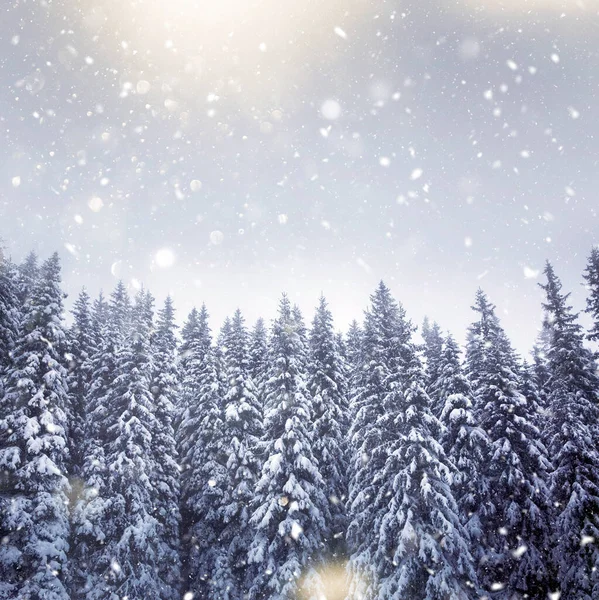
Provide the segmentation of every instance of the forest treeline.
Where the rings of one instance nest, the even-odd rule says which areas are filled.
[[[486,293],[477,290],[465,351],[436,324],[424,323],[421,345],[414,340],[415,327],[383,281],[376,288],[360,323],[354,322],[345,334],[336,333],[327,301],[321,297],[309,328],[285,294],[269,328],[261,319],[250,329],[238,310],[213,337],[205,305],[191,311],[179,332],[171,299],[156,311],[151,293],[141,289],[132,298],[121,281],[108,297],[90,298],[84,289],[75,300],[70,327],[66,325],[58,254],[40,263],[33,253],[21,265],[2,258],[0,271],[0,598],[24,600],[255,600],[320,599],[326,597],[324,572],[331,564],[347,576],[348,598],[355,600],[465,600],[474,598],[592,600],[599,598],[599,383],[596,359],[587,342],[599,340],[599,249],[592,249],[584,274],[593,329],[584,331],[550,263],[544,270],[544,324],[529,361],[516,354]]]

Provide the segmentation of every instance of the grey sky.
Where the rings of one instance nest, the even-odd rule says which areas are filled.
[[[194,305],[206,301],[215,327],[239,305],[248,319],[272,318],[280,292],[286,290],[310,316],[321,290],[328,298],[340,327],[361,314],[378,279],[384,278],[417,324],[426,313],[463,339],[475,290],[480,284],[497,304],[506,329],[521,352],[529,349],[540,321],[539,273],[546,257],[553,261],[577,308],[583,308],[581,275],[590,246],[599,242],[597,215],[599,5],[592,0],[485,1],[289,1],[99,0],[23,2],[13,0],[0,7],[0,120],[3,138],[0,166],[0,234],[17,261],[33,247],[43,258],[57,248],[63,258],[65,288],[73,298],[82,284],[92,292],[109,291],[120,276],[132,287],[142,282],[161,300],[172,291],[181,317]]]

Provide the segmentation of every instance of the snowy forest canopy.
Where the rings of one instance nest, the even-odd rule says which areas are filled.
[[[18,265],[3,257],[0,268],[0,597],[9,599],[80,600],[270,599],[461,600],[480,598],[590,600],[599,598],[599,381],[595,355],[587,343],[599,340],[599,248],[591,251],[584,277],[592,329],[584,332],[550,263],[545,267],[543,328],[528,363],[515,352],[486,293],[477,291],[464,356],[454,338],[436,324],[424,323],[422,346],[413,341],[415,327],[383,281],[373,292],[361,323],[354,322],[345,334],[336,333],[326,299],[320,299],[310,328],[285,294],[270,328],[261,319],[250,329],[239,311],[226,320],[214,341],[205,305],[191,311],[179,332],[171,298],[156,312],[151,294],[144,289],[131,298],[122,282],[106,297],[91,299],[84,289],[74,303],[72,326],[65,325],[59,258],[56,254],[40,264],[34,254]]]

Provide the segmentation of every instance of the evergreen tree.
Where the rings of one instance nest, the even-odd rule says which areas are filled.
[[[356,597],[370,598],[375,596],[378,588],[378,566],[374,560],[378,550],[379,538],[376,528],[388,506],[388,501],[379,502],[378,493],[379,483],[377,479],[385,464],[392,435],[391,431],[381,426],[386,410],[385,401],[391,381],[398,379],[400,367],[406,357],[404,351],[413,329],[406,319],[404,309],[396,303],[385,283],[381,282],[371,298],[371,308],[366,312],[361,339],[360,362],[356,366],[351,405],[352,422],[349,433],[350,446],[349,483],[349,503],[350,523],[348,529],[348,542],[350,553],[351,592]]]
[[[94,301],[92,306],[91,325],[91,336],[96,349],[100,347],[105,342],[104,338],[104,334],[106,330],[106,324],[109,312],[108,305],[101,291],[99,295]]]
[[[150,387],[153,370],[150,342],[152,318],[152,297],[142,290],[138,295],[130,314],[131,320],[123,345],[117,349],[115,357],[115,376],[109,391],[110,404],[108,410],[112,413],[106,433],[105,453],[107,467],[110,474],[107,491],[110,502],[108,517],[110,521],[106,535],[103,556],[99,563],[105,570],[105,583],[102,590],[92,590],[88,598],[126,596],[130,598],[173,598],[173,592],[162,578],[161,562],[166,558],[161,552],[161,530],[155,511],[156,492],[153,479],[158,471],[156,454],[163,449],[153,448],[153,436],[159,429]]]
[[[547,298],[543,305],[546,315],[544,326],[548,341],[547,355],[550,377],[547,386],[551,419],[549,425],[549,446],[554,468],[550,480],[551,497],[555,510],[552,526],[553,538],[553,559],[562,600],[592,600],[599,594],[599,550],[595,540],[599,539],[599,458],[598,397],[599,383],[592,354],[583,344],[584,334],[568,302],[569,294],[561,293],[561,283],[548,262],[544,272],[548,281],[542,286]]]
[[[169,295],[166,300],[164,306],[159,312],[155,331],[152,337],[152,349],[153,367],[151,391],[154,403],[157,429],[154,433],[152,446],[154,451],[157,469],[153,482],[155,491],[154,507],[155,515],[160,525],[160,551],[161,558],[158,562],[159,575],[171,592],[164,597],[174,599],[179,597],[180,574],[181,575],[179,552],[180,548],[179,532],[180,524],[180,513],[178,503],[180,491],[178,460],[173,423],[179,399],[179,374],[176,362],[177,343],[176,334],[175,313],[172,300]]]
[[[2,537],[0,548],[0,590],[5,598],[42,598],[46,600],[68,600],[68,595],[63,582],[63,572],[67,559],[69,532],[67,498],[70,488],[66,475],[69,465],[68,440],[68,426],[66,421],[67,395],[66,371],[61,364],[62,358],[57,349],[64,345],[65,333],[63,323],[63,294],[60,288],[60,268],[58,254],[44,262],[29,297],[7,378],[6,395],[2,403],[3,413],[0,417],[0,470],[3,487],[9,493],[0,495],[0,533]]]
[[[131,307],[129,297],[123,283],[119,282],[106,304],[102,295],[95,301],[92,316],[92,330],[95,347],[90,359],[92,376],[85,400],[87,414],[81,474],[81,487],[76,492],[72,515],[74,544],[71,560],[70,579],[71,594],[75,599],[96,600],[111,598],[115,585],[113,570],[118,576],[120,567],[111,554],[115,540],[120,536],[119,525],[114,517],[114,499],[111,484],[112,474],[109,469],[109,446],[119,415],[115,407],[114,384],[117,374],[118,357],[128,339]]]
[[[439,326],[435,321],[431,326],[427,318],[425,318],[422,329],[422,336],[424,341],[423,350],[425,361],[425,378],[426,390],[429,394],[433,403],[432,409],[436,416],[439,416],[443,406],[440,400],[432,392],[439,376],[441,356],[443,348],[444,340]]]
[[[17,295],[17,272],[15,266],[4,255],[4,251],[0,247],[0,411],[1,410],[5,379],[12,362],[12,352],[19,333],[19,324],[22,317]],[[0,412],[0,419],[4,413]]]
[[[199,314],[193,310],[183,330],[184,365],[182,390],[184,412],[179,427],[178,436],[182,466],[181,481],[181,512],[182,516],[184,589],[192,592],[195,598],[212,598],[213,577],[219,555],[219,540],[222,530],[222,524],[220,512],[227,482],[223,444],[223,420],[221,408],[221,391],[214,350],[211,346],[211,338],[207,311],[204,305]]]
[[[37,281],[39,274],[38,258],[35,252],[31,251],[25,259],[18,267],[17,290],[17,296],[20,306],[25,307],[30,298]]]
[[[278,318],[274,321],[270,342],[270,366],[265,392],[265,446],[266,458],[256,490],[254,503],[255,509],[250,521],[256,532],[250,551],[249,561],[253,566],[253,584],[249,597],[282,600],[295,596],[299,587],[303,585],[317,593],[319,584],[315,569],[320,563],[324,542],[327,537],[326,525],[329,519],[328,502],[323,490],[324,484],[314,457],[311,433],[313,414],[310,395],[306,388],[307,350],[302,340],[304,328],[299,311],[292,310],[287,296],[282,296]]]
[[[380,421],[380,428],[391,431],[387,456],[383,469],[376,477],[379,482],[376,504],[389,506],[376,526],[380,537],[375,557],[379,573],[380,585],[377,597],[381,600],[399,598],[430,599],[471,599],[477,587],[477,580],[469,547],[469,539],[459,519],[457,506],[450,487],[453,468],[438,440],[442,434],[442,425],[431,412],[431,402],[424,388],[424,373],[413,345],[410,360],[401,365],[401,377],[397,379],[391,375],[385,400],[385,411]],[[410,344],[404,344],[404,352],[410,351]]]
[[[321,297],[314,317],[310,334],[310,359],[308,369],[308,389],[313,399],[314,415],[313,437],[314,441],[313,448],[314,457],[320,467],[320,472],[324,482],[324,491],[330,503],[331,521],[327,528],[332,534],[332,538],[329,542],[329,551],[334,558],[345,555],[345,534],[347,527],[345,504],[347,493],[347,469],[348,451],[346,442],[349,426],[347,404],[348,392],[344,362],[339,351],[339,346],[333,330],[333,319],[324,297]]]
[[[223,362],[225,387],[223,398],[223,426],[224,456],[228,457],[226,464],[226,480],[223,486],[223,495],[220,511],[222,530],[219,539],[219,555],[217,559],[212,596],[226,600],[236,600],[244,597],[244,592],[250,588],[253,582],[248,576],[247,561],[247,552],[254,538],[254,529],[249,522],[251,505],[255,487],[260,475],[261,465],[259,454],[259,443],[262,436],[262,422],[261,409],[254,384],[249,373],[248,346],[249,338],[241,312],[237,310],[223,337],[223,346],[226,350]]]
[[[361,363],[362,333],[360,327],[355,319],[351,323],[346,336],[346,355],[349,368],[352,374],[356,370]]]
[[[461,368],[459,347],[450,334],[446,339],[439,363],[439,375],[432,391],[437,397],[442,408],[440,418],[445,430],[442,438],[444,449],[448,458],[456,468],[453,474],[452,491],[458,507],[460,519],[464,526],[476,556],[484,541],[482,537],[483,525],[491,517],[494,507],[491,501],[492,490],[488,478],[482,476],[480,467],[489,461],[491,456],[491,442],[486,432],[479,425],[475,411],[475,400],[469,383]]]
[[[599,247],[593,247],[590,254],[585,271],[584,278],[586,282],[588,293],[585,312],[591,315],[593,322],[592,326],[587,336],[589,340],[596,342],[599,341]]]
[[[215,366],[223,389],[228,388],[228,383],[226,379],[225,371],[226,355],[228,351],[227,343],[229,343],[232,324],[231,323],[231,319],[227,316],[219,332],[214,350]]]
[[[504,585],[500,597],[509,598],[526,593],[532,598],[547,598],[549,582],[548,559],[547,555],[549,498],[545,481],[550,468],[545,447],[540,440],[540,433],[534,424],[536,407],[522,394],[515,353],[511,347],[495,313],[495,309],[482,290],[478,290],[473,310],[477,313],[477,321],[469,328],[467,350],[467,371],[476,399],[476,416],[491,441],[491,454],[481,466],[481,476],[492,491],[490,510],[482,522],[482,551],[478,557],[478,574],[481,585],[488,590],[499,584]]]
[[[74,321],[67,335],[69,371],[67,382],[68,382],[71,423],[70,450],[72,461],[72,473],[77,475],[81,471],[83,460],[83,450],[85,438],[85,422],[87,413],[86,398],[93,374],[91,361],[91,357],[96,347],[93,337],[90,298],[85,289],[82,289],[72,311]]]
[[[264,411],[264,388],[267,377],[268,363],[268,346],[267,331],[263,319],[259,318],[256,322],[250,334],[248,349],[248,372],[254,384],[262,416]]]
[[[540,407],[544,409],[547,408],[547,404],[548,384],[550,377],[547,358],[547,342],[544,338],[544,334],[542,333],[533,347],[532,353],[532,362],[529,367],[530,375],[538,391]]]
[[[150,341],[152,329],[152,297],[143,290],[137,295],[135,305],[130,309],[126,291],[121,283],[112,295],[108,333],[101,356],[95,357],[94,382],[90,389],[90,439],[83,471],[87,486],[75,511],[78,569],[73,577],[75,594],[88,600],[104,598],[153,598],[166,600],[177,596],[171,587],[172,581],[164,580],[166,561],[173,559],[165,547],[161,525],[157,515],[155,477],[160,472],[156,455],[164,449],[153,447],[153,440],[160,430],[150,387],[154,370]]]

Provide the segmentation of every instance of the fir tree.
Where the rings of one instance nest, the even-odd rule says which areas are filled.
[[[439,325],[435,322],[431,325],[426,317],[422,327],[422,336],[424,341],[423,350],[425,361],[425,376],[426,390],[429,394],[433,403],[432,409],[435,415],[438,417],[443,407],[441,401],[432,392],[439,376],[440,363],[444,340]]]
[[[184,369],[182,386],[184,413],[179,426],[178,436],[182,466],[181,481],[181,512],[182,516],[184,589],[192,592],[196,598],[212,598],[213,577],[219,555],[219,540],[222,530],[222,523],[219,509],[222,504],[227,482],[224,453],[222,444],[223,426],[220,398],[221,391],[214,352],[212,348],[207,309],[203,306],[199,314],[193,310],[183,330]]]
[[[249,372],[248,347],[248,335],[241,312],[237,310],[223,337],[223,347],[227,349],[223,359],[224,375],[222,379],[226,382],[223,398],[223,455],[227,457],[226,468],[226,480],[222,486],[223,494],[220,509],[222,529],[219,539],[220,549],[216,564],[212,597],[233,600],[244,597],[244,592],[250,588],[253,582],[248,576],[247,561],[247,552],[254,538],[254,529],[249,523],[251,505],[255,487],[260,475],[261,463],[259,455],[259,443],[262,436],[262,415],[254,384]]]
[[[324,491],[330,503],[331,522],[328,527],[332,534],[332,538],[329,542],[329,551],[333,557],[337,558],[345,554],[345,535],[347,524],[345,505],[347,493],[347,467],[348,451],[346,441],[349,428],[347,402],[348,392],[344,362],[339,351],[339,346],[333,330],[333,319],[325,299],[321,297],[314,317],[310,334],[310,359],[308,369],[308,389],[313,399],[314,415],[313,435],[314,441],[313,449],[314,457],[320,467],[320,472],[324,482]]]
[[[20,306],[25,307],[30,298],[37,281],[39,274],[38,258],[35,252],[33,251],[29,253],[24,262],[19,265],[17,269],[18,273],[17,282],[17,295]]]
[[[599,383],[592,354],[583,344],[584,334],[568,302],[569,294],[561,293],[561,283],[548,262],[544,272],[548,281],[541,286],[547,296],[543,305],[546,315],[544,327],[547,338],[547,357],[550,376],[547,386],[549,407],[551,418],[549,425],[549,445],[554,468],[550,478],[551,499],[556,509],[552,523],[553,543],[553,563],[562,600],[591,600],[599,595],[599,550],[595,540],[599,539],[599,460],[598,397]]]
[[[118,356],[128,339],[131,307],[125,285],[119,281],[107,304],[101,295],[95,302],[92,317],[92,327],[95,349],[90,358],[91,380],[85,399],[87,418],[85,422],[85,435],[80,489],[76,491],[76,499],[72,514],[74,545],[71,561],[70,578],[71,595],[76,599],[95,600],[109,598],[115,587],[112,572],[112,547],[119,534],[119,526],[114,517],[114,503],[109,466],[109,444],[119,415],[115,408],[114,381],[117,375]],[[114,562],[114,570],[118,572],[121,566]]]
[[[2,404],[2,399],[4,395],[4,388],[5,378],[12,363],[12,352],[19,333],[19,326],[22,316],[17,294],[17,271],[14,265],[4,256],[4,252],[0,247],[0,408]],[[0,411],[0,419],[2,414]]]
[[[384,283],[382,281],[371,298],[371,308],[366,312],[361,339],[360,362],[356,366],[353,395],[351,399],[352,424],[350,428],[349,503],[350,523],[348,529],[348,542],[350,553],[351,592],[357,597],[372,598],[378,588],[378,570],[375,558],[379,542],[376,528],[389,504],[385,501],[379,503],[377,478],[385,464],[392,432],[380,425],[386,410],[385,403],[390,382],[398,379],[401,365],[405,359],[404,350],[413,329],[410,323],[406,321],[404,309],[399,306]]]
[[[68,354],[69,368],[68,381],[71,422],[70,450],[72,461],[72,473],[78,474],[82,467],[85,436],[85,421],[87,413],[86,400],[88,389],[92,379],[92,373],[91,357],[96,347],[95,341],[93,337],[90,298],[84,288],[75,303],[72,311],[74,322],[68,332]]]
[[[63,323],[63,294],[60,288],[60,268],[58,255],[54,254],[43,265],[29,296],[7,379],[6,396],[2,404],[3,413],[0,417],[0,468],[1,478],[8,495],[3,494],[0,509],[0,530],[3,540],[0,550],[0,590],[5,598],[43,598],[47,600],[68,600],[68,595],[62,580],[68,550],[69,528],[67,509],[69,485],[66,475],[69,465],[68,445],[68,426],[66,420],[67,394],[66,371],[61,364],[61,357],[57,349],[64,345],[65,335]]]
[[[547,404],[548,384],[550,377],[547,358],[547,340],[544,332],[542,332],[534,346],[532,352],[532,362],[529,367],[530,374],[539,394],[539,399],[540,407],[544,409],[547,408]]]
[[[381,472],[375,477],[379,484],[376,503],[389,506],[376,526],[380,537],[375,557],[379,573],[380,585],[377,597],[381,600],[406,597],[425,600],[450,598],[455,600],[472,598],[477,586],[477,580],[469,547],[469,539],[459,519],[457,506],[450,487],[453,469],[439,441],[443,428],[431,411],[431,402],[424,388],[424,375],[414,346],[410,360],[401,366],[401,377],[398,381],[392,374],[385,400],[385,412],[380,421],[380,427],[391,431],[387,458]],[[410,346],[404,343],[404,353]]]
[[[346,356],[349,367],[352,373],[356,370],[361,363],[362,333],[360,327],[355,319],[351,323],[346,336]]]
[[[179,383],[179,374],[176,362],[177,342],[173,302],[169,295],[166,300],[164,306],[159,312],[155,331],[152,337],[152,349],[153,367],[151,391],[154,403],[157,429],[154,433],[152,446],[155,454],[157,471],[153,483],[155,492],[154,507],[155,515],[160,525],[160,559],[157,564],[161,577],[170,593],[165,594],[165,598],[179,598],[180,573],[179,541],[180,513],[178,504],[180,488],[178,461],[173,423],[180,390]]]
[[[327,537],[328,503],[323,490],[323,481],[313,454],[313,440],[310,436],[313,416],[310,396],[306,386],[306,348],[302,340],[303,324],[298,310],[292,310],[287,296],[282,297],[278,318],[274,321],[270,342],[270,360],[269,377],[266,384],[265,436],[266,458],[256,490],[254,503],[255,509],[250,521],[256,532],[250,551],[249,560],[253,566],[254,584],[250,591],[250,597],[282,600],[295,596],[302,583],[317,594],[319,584],[315,569],[320,563],[324,542]]]
[[[108,305],[101,291],[99,295],[94,301],[92,306],[91,325],[91,335],[95,348],[99,348],[105,342],[104,337],[104,333],[106,330],[106,324],[108,317]]]
[[[593,247],[590,254],[585,271],[584,276],[588,293],[585,312],[591,316],[593,323],[587,335],[588,339],[595,342],[599,341],[599,247]]]
[[[105,583],[102,590],[92,590],[88,598],[116,596],[134,598],[150,597],[164,599],[173,598],[173,592],[161,577],[160,563],[166,558],[161,552],[161,530],[155,512],[154,502],[156,495],[153,479],[157,472],[156,455],[161,449],[154,450],[152,438],[158,427],[150,386],[153,369],[150,341],[152,316],[151,311],[151,297],[142,290],[138,295],[132,310],[127,336],[115,355],[115,376],[109,391],[110,403],[108,409],[111,413],[106,433],[105,454],[109,477],[107,493],[110,502],[104,552],[98,566],[104,568]]]
[[[448,458],[455,467],[451,488],[458,507],[460,517],[476,556],[484,541],[482,524],[487,522],[491,515],[494,507],[491,501],[492,489],[488,478],[482,476],[480,467],[490,461],[491,451],[491,442],[486,432],[480,427],[475,411],[475,400],[469,383],[461,368],[459,347],[450,334],[446,339],[439,363],[439,375],[432,391],[437,397],[442,408],[440,419],[445,429],[442,437],[444,449]]]
[[[491,508],[481,524],[482,551],[478,557],[478,574],[481,585],[488,590],[499,584],[504,586],[501,597],[510,598],[515,594],[527,594],[533,598],[546,598],[549,584],[548,543],[548,522],[549,498],[545,481],[550,468],[545,447],[540,440],[540,433],[534,424],[536,407],[522,394],[516,358],[491,304],[482,290],[478,290],[473,310],[477,313],[477,321],[469,328],[467,350],[467,371],[476,399],[476,416],[491,441],[490,455],[481,468],[481,476],[492,491]]]
[[[259,318],[256,322],[254,327],[251,332],[248,344],[248,372],[254,383],[262,415],[264,407],[264,386],[267,378],[268,360],[268,348],[267,331],[263,319]]]

